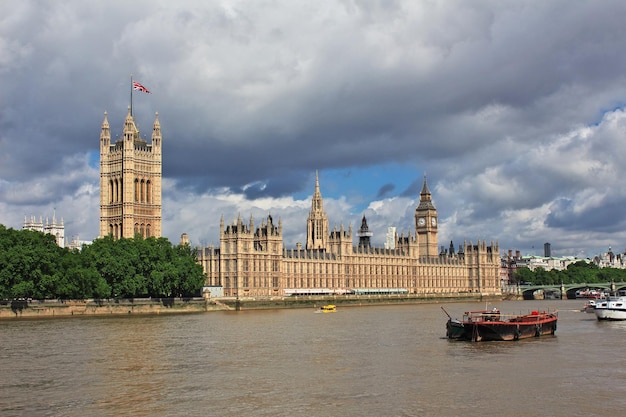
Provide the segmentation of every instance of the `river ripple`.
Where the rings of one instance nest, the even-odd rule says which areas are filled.
[[[489,304],[500,308],[503,313],[525,313],[533,309],[559,309],[558,335],[514,342],[467,343],[445,340],[445,317],[438,304],[390,306],[340,307],[336,314],[314,314],[311,309],[204,313],[187,315],[0,320],[0,416],[215,416],[219,415],[270,416],[599,416],[622,415],[626,407],[626,322],[597,322],[594,315],[577,311],[584,303],[574,300],[544,301],[509,301]],[[453,315],[460,316],[464,310],[483,308],[483,304],[450,303],[444,306]]]

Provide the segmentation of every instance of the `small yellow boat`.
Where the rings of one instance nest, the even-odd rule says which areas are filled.
[[[321,306],[319,311],[320,311],[324,313],[331,313],[336,312],[336,307],[337,306],[331,304],[327,305]]]

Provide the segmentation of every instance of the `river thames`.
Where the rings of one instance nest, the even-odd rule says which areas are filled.
[[[461,317],[463,311],[484,308],[485,303],[452,303],[390,306],[340,307],[335,314],[317,314],[311,309],[224,312],[176,315],[0,320],[0,416],[452,416],[623,416],[626,405],[626,322],[598,322],[593,314],[580,312],[582,300],[489,302],[488,308],[497,307],[505,314],[527,313],[531,310],[559,310],[557,335],[514,342],[471,343],[445,340],[445,318],[441,305],[453,316]]]

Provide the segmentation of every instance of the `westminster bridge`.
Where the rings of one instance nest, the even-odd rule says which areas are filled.
[[[577,291],[592,290],[602,290],[609,293],[615,293],[621,290],[626,290],[626,282],[610,282],[606,283],[584,283],[562,284],[540,285],[505,285],[501,291],[505,294],[514,294],[525,299],[532,299],[534,293],[538,290],[542,290],[544,294],[554,293],[565,294],[560,298],[575,299]]]

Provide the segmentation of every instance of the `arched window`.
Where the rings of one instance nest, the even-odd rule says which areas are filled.
[[[146,202],[148,203],[152,203],[152,184],[150,180],[147,180],[146,184],[147,186],[147,195]]]
[[[134,198],[135,202],[138,202],[139,200],[139,181],[136,177],[135,179],[134,184]]]
[[[146,233],[145,237],[150,237],[152,235],[151,232],[151,226],[152,225],[148,224],[146,226]]]
[[[121,185],[120,180],[116,178],[114,181],[114,196],[113,201],[116,202],[120,202],[121,200]]]

